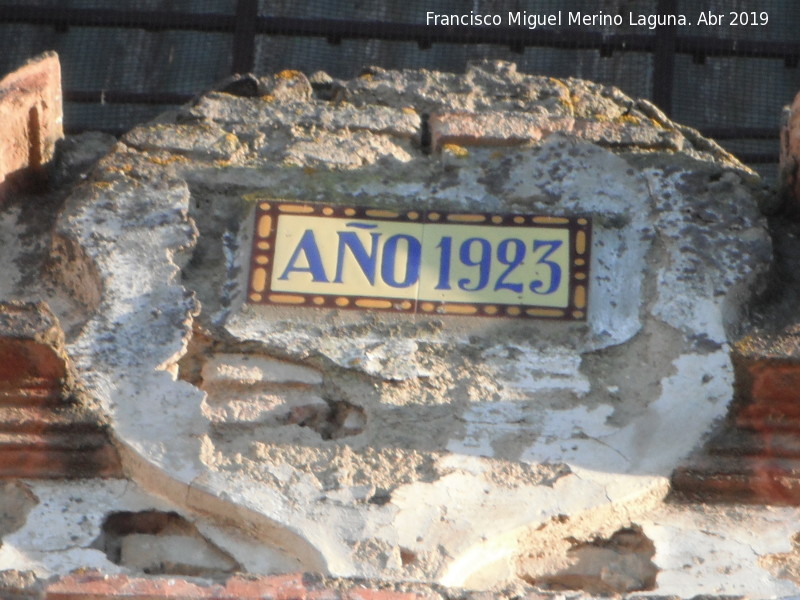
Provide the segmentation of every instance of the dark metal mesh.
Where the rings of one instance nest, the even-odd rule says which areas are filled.
[[[64,107],[64,123],[88,124],[80,130],[97,130],[117,133],[125,130],[136,124],[147,122],[159,114],[173,107],[169,105],[117,104],[104,103],[106,104],[67,102]]]
[[[515,61],[520,71],[559,77],[580,77],[619,87],[629,95],[657,100],[678,121],[701,129],[767,173],[773,173],[777,155],[777,133],[781,110],[800,88],[800,4],[792,0],[43,0],[41,0],[0,0],[0,72],[8,72],[38,52],[53,49],[61,56],[66,103],[66,130],[102,129],[119,132],[156,115],[166,107],[210,87],[235,69],[267,73],[290,68],[312,73],[320,69],[339,79],[357,76],[367,64],[391,68],[423,68],[462,72],[469,61],[488,58]],[[583,26],[546,38],[541,28],[531,32],[524,28],[486,40],[487,28],[473,28],[470,39],[447,37],[464,31],[425,26],[426,12],[463,13],[471,11],[504,15],[511,11],[545,14],[574,11],[623,15],[622,26]],[[655,15],[667,8],[687,15],[693,25],[684,27],[631,27],[627,13]],[[768,14],[768,26],[730,26],[730,12]],[[695,21],[702,10],[725,16],[725,24],[702,26]]]

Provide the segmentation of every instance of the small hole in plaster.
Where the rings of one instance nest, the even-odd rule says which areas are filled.
[[[287,424],[295,424],[302,427],[309,427],[318,433],[323,440],[333,440],[360,434],[366,426],[366,416],[363,409],[346,401],[340,400],[338,401],[328,401],[327,406],[313,405],[305,405],[293,408],[287,419]]]
[[[379,506],[383,506],[391,501],[391,493],[383,490],[378,490],[368,501],[369,503],[374,504]]]
[[[414,552],[404,548],[400,548],[400,553],[401,561],[403,566],[407,566],[416,562],[418,556]]]
[[[204,537],[194,525],[176,513],[152,510],[139,512],[124,511],[109,514],[104,521],[101,534],[91,546],[106,553],[109,559],[116,564],[141,571],[148,574],[165,574],[191,576],[220,577],[239,570],[239,565],[233,558]]]
[[[590,541],[569,540],[571,545],[566,554],[566,564],[553,573],[547,574],[522,573],[522,578],[533,586],[552,591],[578,590],[591,594],[606,596],[639,591],[647,591],[655,589],[658,568],[651,560],[655,553],[655,545],[642,531],[640,527],[633,525],[616,531],[610,538],[596,538]]]

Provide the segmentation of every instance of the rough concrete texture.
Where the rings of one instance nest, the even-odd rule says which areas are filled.
[[[12,178],[19,184],[27,185],[43,177],[45,173],[43,166],[53,158],[56,142],[63,137],[61,83],[61,74],[59,61],[55,53],[45,53],[0,80],[0,120],[4,132],[0,140],[0,204],[7,192],[8,180]]]
[[[516,597],[544,588],[590,593],[647,593],[661,595],[734,594],[762,598],[800,593],[791,576],[794,508],[715,509],[665,503],[671,472],[725,414],[734,389],[729,344],[743,328],[746,308],[768,270],[772,254],[754,174],[713,143],[666,118],[656,107],[597,84],[524,75],[507,62],[474,65],[464,75],[372,69],[353,81],[332,83],[320,97],[303,74],[291,71],[264,78],[246,77],[247,95],[215,91],[126,135],[71,193],[56,221],[47,264],[58,266],[46,285],[28,282],[20,273],[18,257],[41,255],[15,246],[0,258],[14,276],[0,287],[10,298],[48,293],[67,333],[66,347],[81,383],[110,421],[128,478],[159,499],[157,508],[185,515],[228,558],[250,573],[318,572],[333,576],[460,586]],[[261,197],[380,207],[593,216],[589,319],[573,323],[267,307],[243,304],[251,208]],[[0,565],[47,575],[82,566],[124,572],[94,546],[107,511],[151,509],[138,497],[122,503],[124,483],[97,483],[97,495],[118,495],[79,510],[63,495],[32,510],[24,527],[3,541]],[[13,240],[24,212],[13,204],[0,217],[2,232]],[[43,528],[52,508],[67,506],[68,522]],[[165,557],[184,541],[158,542]],[[68,519],[88,514],[83,530]],[[74,492],[87,503],[91,485]],[[154,540],[133,538],[132,548]]]
[[[52,179],[54,186],[65,187],[77,180],[85,179],[97,160],[110,151],[118,140],[112,135],[100,132],[89,131],[63,138],[56,146],[56,154],[52,171]]]

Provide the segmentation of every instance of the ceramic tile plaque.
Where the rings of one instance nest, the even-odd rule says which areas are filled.
[[[576,217],[399,211],[260,200],[256,208],[248,294],[248,302],[278,305],[359,309],[480,316],[522,317],[585,320],[587,312],[591,237],[591,224],[588,218]]]

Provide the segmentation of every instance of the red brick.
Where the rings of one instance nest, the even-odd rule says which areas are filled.
[[[306,598],[307,591],[302,574],[296,574],[260,577],[232,577],[225,585],[215,584],[206,586],[189,582],[179,577],[147,578],[140,578],[117,575],[110,576],[93,573],[62,578],[46,588],[45,600],[158,600],[162,599],[175,600],[302,600]]]
[[[236,575],[223,584],[200,585],[175,577],[148,578],[90,573],[64,577],[50,584],[45,590],[44,600],[270,600],[373,600],[418,600],[418,594],[360,588],[353,588],[340,594],[337,590],[312,583],[306,583],[306,576],[302,574],[245,577]]]
[[[57,406],[63,404],[63,398],[60,389],[52,385],[52,380],[44,378],[33,378],[21,381],[0,380],[0,407],[11,406]]]
[[[441,150],[445,144],[453,144],[463,146],[500,146],[515,145],[539,140],[557,131],[571,132],[574,122],[571,117],[560,117],[556,118],[528,113],[513,113],[494,112],[490,113],[441,113],[432,115],[429,122],[433,150]]]
[[[672,485],[680,496],[711,502],[740,502],[800,506],[800,401],[800,336],[788,330],[776,335],[767,336],[757,335],[742,338],[734,347],[735,398],[725,423],[711,438],[704,449],[690,457],[687,463],[673,472]]]
[[[800,462],[789,459],[778,459],[755,457],[695,457],[688,466],[677,468],[672,475],[672,487],[679,497],[694,501],[734,503],[743,503],[800,506]]]
[[[22,450],[7,450],[0,447],[0,479],[66,479],[89,478],[121,478],[122,471],[117,450],[112,446],[108,445],[103,448],[74,450],[54,450],[50,449],[42,451]]]
[[[30,61],[17,70],[0,80],[0,119],[3,129],[0,139],[0,202],[2,202],[6,180],[11,176],[23,183],[29,183],[41,175],[41,166],[52,159],[56,141],[63,137],[63,119],[60,65],[56,53],[46,53]]]
[[[225,592],[232,600],[237,599],[302,600],[306,598],[307,591],[302,574],[290,574],[265,577],[248,578],[236,577],[229,579],[225,587]],[[228,596],[224,596],[227,600]]]
[[[784,432],[774,429],[761,430],[741,429],[733,429],[710,440],[706,448],[708,455],[731,456],[747,456],[781,458],[800,458],[800,436],[795,432]]]
[[[413,593],[396,592],[389,590],[381,590],[356,588],[345,591],[345,600],[418,600],[419,596]]]
[[[65,349],[64,336],[56,318],[43,303],[37,304],[13,302],[0,304],[0,478],[48,478],[121,477],[122,471],[120,459],[106,432],[99,424],[97,417],[74,401],[73,378]]]
[[[780,149],[780,175],[782,192],[790,209],[796,214],[800,212],[800,94],[798,94],[790,107],[786,120],[781,128]]]
[[[65,404],[60,407],[46,406],[0,406],[0,479],[15,478],[65,478],[70,479],[86,477],[114,478],[122,476],[121,462],[116,448],[112,445],[107,433],[98,423],[94,415],[74,404]]]
[[[64,336],[57,319],[45,304],[12,302],[0,304],[0,380],[5,388],[15,383],[22,387],[31,379],[45,380],[54,386],[63,384],[68,374],[66,354],[64,348]]]
[[[108,437],[103,433],[96,431],[82,432],[80,436],[75,436],[72,431],[58,433],[47,432],[37,433],[0,432],[0,450],[24,450],[34,452],[42,452],[46,450],[95,450],[108,446]]]
[[[749,369],[751,377],[750,398],[752,403],[769,404],[774,407],[785,407],[795,416],[800,416],[800,380],[800,363],[782,363],[768,362],[759,362],[751,365]]]
[[[52,381],[62,380],[66,375],[65,362],[52,347],[35,341],[4,338],[0,338],[0,380],[9,381],[24,377],[39,377]]]
[[[329,589],[311,589],[313,590],[308,590],[305,596],[306,600],[340,600],[341,594],[337,590]]]
[[[71,575],[60,579],[45,588],[45,600],[159,600],[163,599],[174,600],[215,600],[226,598],[223,588],[218,585],[203,586],[187,581],[182,578],[138,578],[121,575],[105,575],[94,573],[82,575]]]
[[[740,428],[761,431],[800,431],[800,361],[797,357],[794,343],[787,344],[785,339],[781,339],[781,344],[761,349],[750,349],[750,355],[734,354],[734,365],[736,384],[736,399],[731,408],[732,421]]]

